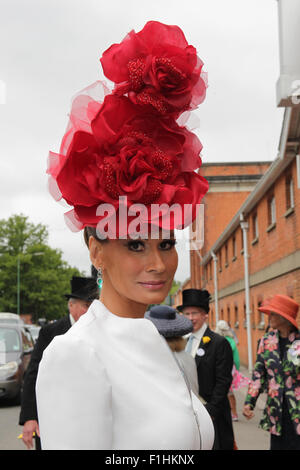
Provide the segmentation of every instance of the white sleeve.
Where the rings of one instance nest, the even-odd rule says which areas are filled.
[[[38,415],[42,450],[95,450],[112,448],[112,418],[111,389],[105,369],[95,351],[81,339],[67,334],[55,337],[45,351],[39,366],[36,388]]]

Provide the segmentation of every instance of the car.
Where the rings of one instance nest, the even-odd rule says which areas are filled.
[[[20,324],[24,325],[24,321],[22,320],[18,314],[7,312],[0,312],[0,324],[5,323],[9,323]]]
[[[26,371],[29,364],[34,345],[30,332],[24,325],[15,323],[0,323],[0,400],[7,399],[20,403],[23,383]]]
[[[31,324],[27,324],[26,327],[27,331],[28,329],[32,337],[34,344],[35,344],[38,338],[41,327],[42,326],[39,326]]]

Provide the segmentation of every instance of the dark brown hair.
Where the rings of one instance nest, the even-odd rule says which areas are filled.
[[[103,239],[100,239],[97,235],[97,229],[93,227],[88,226],[84,228],[83,236],[84,234],[84,240],[88,248],[89,246],[89,240],[90,236],[92,236],[97,240],[102,243],[107,242],[108,240],[107,238]]]

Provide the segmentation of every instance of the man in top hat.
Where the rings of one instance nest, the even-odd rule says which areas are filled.
[[[60,319],[41,328],[38,339],[37,339],[25,377],[22,393],[20,417],[19,418],[19,424],[23,426],[23,441],[29,449],[33,447],[32,437],[35,432],[36,449],[40,450],[40,445],[37,410],[35,388],[39,364],[42,358],[43,352],[55,336],[65,334],[69,329],[88,309],[91,303],[94,299],[99,298],[99,291],[95,277],[86,278],[73,276],[71,283],[71,293],[64,296],[68,299],[68,307],[69,313]]]
[[[214,332],[208,327],[207,322],[209,307],[210,294],[207,290],[199,289],[187,289],[182,291],[182,304],[176,308],[193,322],[193,331],[188,340],[186,350],[194,357],[196,362],[199,386],[199,394],[206,402],[206,408],[212,418],[215,429],[215,435],[214,450],[232,450],[234,447],[234,438],[230,406],[229,401],[227,397],[232,380],[233,356],[231,348],[228,341],[223,337]]]

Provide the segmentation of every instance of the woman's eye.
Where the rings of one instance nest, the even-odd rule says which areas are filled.
[[[140,241],[129,241],[127,245],[128,249],[132,251],[142,251],[142,250],[144,247],[144,243]]]
[[[175,245],[176,244],[176,240],[174,239],[169,239],[171,240],[166,240],[162,241],[160,245],[161,249],[166,250],[172,249]]]

